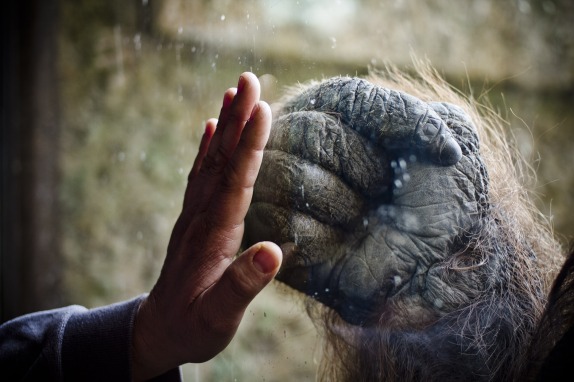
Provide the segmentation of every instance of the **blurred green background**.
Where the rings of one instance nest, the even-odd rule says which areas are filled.
[[[58,141],[52,154],[59,172],[55,183],[58,212],[54,285],[57,302],[99,306],[147,292],[158,275],[172,227],[179,212],[185,183],[206,119],[217,116],[224,90],[235,85],[240,73],[249,69],[261,77],[264,99],[274,103],[286,85],[336,75],[365,75],[369,67],[382,68],[387,62],[409,70],[413,55],[428,59],[451,84],[478,99],[488,98],[508,121],[508,130],[522,154],[530,161],[538,178],[532,186],[539,208],[552,220],[557,237],[567,246],[574,234],[574,198],[570,191],[574,186],[574,35],[574,4],[568,0],[425,0],[363,0],[235,1],[135,0],[123,2],[107,0],[59,0],[56,20],[56,89],[49,90],[58,101]],[[313,380],[320,349],[317,336],[303,309],[279,284],[260,295],[249,310],[236,339],[224,353],[206,364],[184,366],[187,381],[276,381]],[[47,270],[37,277],[50,277]],[[34,298],[42,299],[41,290]]]

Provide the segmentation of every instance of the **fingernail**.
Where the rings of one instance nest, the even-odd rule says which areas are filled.
[[[237,94],[239,94],[243,89],[245,85],[245,81],[246,82],[242,75],[241,77],[240,75],[238,82],[237,90]]]
[[[271,255],[262,250],[258,251],[253,257],[253,263],[255,268],[262,273],[266,274],[274,271],[277,265],[275,258]]]
[[[456,140],[452,137],[448,137],[443,144],[439,149],[439,161],[442,165],[446,165],[448,166],[456,164],[462,157],[462,151],[459,145]]]
[[[260,108],[259,104],[255,104],[251,112],[249,119],[249,121],[252,121],[254,119],[255,115],[259,110]]]

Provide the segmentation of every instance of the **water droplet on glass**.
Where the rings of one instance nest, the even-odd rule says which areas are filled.
[[[401,180],[397,179],[394,182],[395,187],[397,188],[401,188],[403,185]]]
[[[556,8],[555,4],[551,1],[544,1],[542,5],[544,11],[549,14],[554,14],[556,10]]]
[[[401,158],[402,159],[399,159],[398,163],[401,170],[406,170],[407,164],[405,160]]]
[[[526,0],[520,0],[518,3],[518,7],[520,12],[525,14],[529,14],[531,11],[531,7],[530,3]]]
[[[141,42],[141,36],[139,33],[135,35],[133,39],[134,47],[135,49],[139,51],[140,50],[142,45]]]

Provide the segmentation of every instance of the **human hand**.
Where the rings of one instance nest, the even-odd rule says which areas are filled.
[[[256,243],[235,259],[240,247],[244,228],[244,219],[250,203],[254,185],[261,163],[264,147],[268,139],[271,122],[270,107],[260,99],[260,87],[258,79],[251,73],[242,73],[237,87],[226,90],[218,120],[212,119],[207,122],[197,157],[190,172],[182,210],[173,230],[164,264],[159,279],[151,292],[141,305],[136,318],[133,337],[132,367],[134,380],[142,380],[153,377],[184,363],[208,361],[225,348],[233,337],[249,303],[275,276],[281,263],[282,253],[278,246],[270,242]]]

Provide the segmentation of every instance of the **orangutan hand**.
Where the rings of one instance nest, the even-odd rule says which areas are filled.
[[[354,325],[381,325],[382,320],[413,323],[435,314],[453,311],[468,301],[469,291],[449,288],[444,260],[463,249],[488,205],[488,177],[480,156],[478,135],[471,119],[460,107],[446,103],[426,102],[408,94],[379,86],[361,78],[335,77],[309,86],[292,95],[276,114],[246,225],[246,245],[268,239],[282,246],[285,260],[277,279],[334,309],[346,321]],[[473,278],[461,285],[477,285]],[[420,314],[422,304],[429,314]]]
[[[140,307],[135,321],[132,362],[134,381],[153,377],[184,363],[208,361],[225,348],[233,337],[249,303],[275,276],[281,263],[282,253],[278,246],[270,242],[256,243],[235,259],[242,240],[245,216],[251,200],[254,185],[261,163],[264,147],[268,139],[271,122],[270,108],[265,102],[259,101],[260,87],[258,80],[252,73],[242,73],[237,88],[228,89],[225,93],[218,121],[214,119],[208,120],[195,162],[189,175],[182,212],[174,228],[161,274],[154,288]]]

